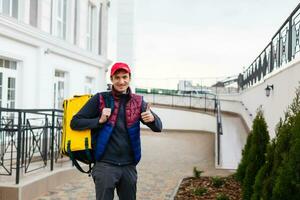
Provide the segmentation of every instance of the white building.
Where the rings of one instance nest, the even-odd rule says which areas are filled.
[[[93,93],[97,91],[106,89],[105,73],[110,62],[107,58],[107,21],[108,5],[107,0],[0,0],[0,103],[1,107],[16,108],[61,108],[63,99],[70,97],[76,94]]]
[[[136,37],[135,24],[136,4],[136,0],[113,0],[110,4],[110,14],[109,25],[110,23],[108,40],[111,42],[109,48],[112,59],[118,62],[124,62],[128,64],[131,68],[132,72],[132,76],[131,87],[134,92],[135,84],[135,43]]]

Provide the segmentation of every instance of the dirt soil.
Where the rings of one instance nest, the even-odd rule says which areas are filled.
[[[212,177],[201,177],[197,178],[193,177],[185,178],[181,183],[177,193],[174,199],[177,200],[216,200],[218,195],[219,197],[221,194],[225,194],[230,200],[241,200],[242,198],[241,191],[241,187],[239,183],[231,176],[227,177],[220,178],[225,182],[222,186],[218,187],[217,187],[213,185]],[[224,198],[218,198],[220,199],[225,200]]]

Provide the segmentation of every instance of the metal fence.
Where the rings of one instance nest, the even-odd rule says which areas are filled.
[[[215,111],[215,109],[216,95],[207,93],[195,96],[190,94],[188,95],[163,94],[149,93],[138,93],[143,96],[145,101],[155,104],[171,106],[176,107],[174,106],[188,108],[201,109],[205,111],[205,112],[210,111]]]
[[[50,169],[52,172],[55,163],[61,157],[59,149],[60,149],[62,125],[63,113],[61,110],[47,109],[10,109],[0,108],[0,175],[5,175],[10,176],[15,174],[15,181],[18,185],[20,178],[20,172],[27,173],[46,167],[50,161]]]
[[[298,5],[286,20],[280,28],[272,38],[268,45],[264,49],[260,54],[253,62],[243,73],[239,75],[238,80],[238,84],[240,88],[244,89],[250,87],[264,78],[268,74],[275,70],[281,68],[285,64],[289,62],[299,56],[300,48],[300,3]]]

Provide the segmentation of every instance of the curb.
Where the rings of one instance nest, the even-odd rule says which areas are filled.
[[[184,177],[180,179],[172,193],[169,199],[170,200],[174,200],[175,197],[177,193],[182,182],[185,178],[189,178],[188,177]]]

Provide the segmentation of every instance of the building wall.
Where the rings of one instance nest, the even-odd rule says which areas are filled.
[[[105,74],[110,62],[107,58],[107,33],[108,9],[106,0],[77,0],[77,32],[75,35],[75,0],[69,0],[67,5],[66,24],[66,39],[58,38],[53,32],[54,20],[54,10],[50,8],[56,0],[37,0],[38,4],[38,18],[36,28],[30,24],[30,0],[19,0],[19,9],[17,18],[0,13],[0,59],[8,60],[17,62],[16,95],[16,103],[15,108],[53,108],[54,100],[54,92],[55,70],[65,72],[65,85],[64,98],[68,98],[76,94],[85,94],[86,77],[93,77],[92,92],[106,89],[106,85]],[[86,37],[87,27],[87,10],[89,1],[93,7],[95,11],[93,31],[94,36],[92,50],[87,50],[87,41]],[[101,25],[99,23],[100,18],[99,13],[102,12]],[[0,69],[1,72],[8,73],[6,69]],[[101,45],[101,53],[99,54],[99,45]],[[4,108],[8,105],[0,105]],[[2,95],[2,99],[7,97]],[[101,36],[99,37],[99,32],[101,32]],[[101,37],[101,42],[98,40]],[[4,90],[8,88],[1,88]]]
[[[245,90],[239,95],[224,95],[220,96],[221,102],[221,106],[222,110],[235,112],[241,114],[245,120],[250,129],[252,125],[252,120],[254,119],[257,109],[261,107],[264,112],[265,119],[268,125],[269,133],[271,137],[275,137],[276,126],[280,119],[284,117],[285,112],[295,96],[296,89],[300,86],[299,81],[300,83],[300,58],[297,58],[283,66],[267,76],[259,83],[254,86]],[[274,89],[272,90],[269,97],[266,96],[265,87],[266,89],[267,85],[273,85]]]
[[[154,108],[150,108],[160,117],[163,124],[163,129],[166,130],[179,130],[200,131],[204,131],[214,133],[216,132],[216,120],[215,116],[203,113],[189,111],[187,110],[179,110],[175,109],[152,107]]]

